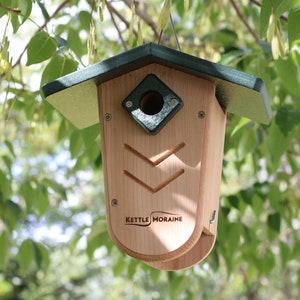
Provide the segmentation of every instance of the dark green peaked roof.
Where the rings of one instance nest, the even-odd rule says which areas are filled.
[[[97,92],[97,85],[108,80],[150,64],[155,63],[171,67],[189,74],[210,80],[216,85],[216,96],[221,106],[225,108],[229,112],[248,118],[261,123],[269,123],[272,115],[270,106],[263,80],[249,74],[218,64],[214,63],[156,44],[149,43],[125,52],[113,57],[57,79],[44,85],[42,89],[47,100],[70,121],[79,128],[84,128],[99,122]]]

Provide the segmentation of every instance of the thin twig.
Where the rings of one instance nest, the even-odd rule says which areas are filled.
[[[0,3],[0,8],[4,8],[3,9],[8,11],[11,12],[18,14],[22,13],[21,12],[21,10],[17,8],[14,8],[3,5],[5,4]]]
[[[150,16],[142,10],[137,7],[135,9],[136,15],[138,15],[152,30],[155,36],[155,38],[158,38],[159,36],[159,34],[157,30],[156,24]],[[130,8],[133,1],[134,0],[124,0],[125,4]]]
[[[120,39],[125,50],[126,52],[128,48],[127,47],[126,43],[123,38],[122,34],[119,27],[118,28],[118,24],[116,22],[113,11],[112,12],[112,8],[111,5],[107,3],[108,4],[106,4],[112,20],[117,31]]]
[[[50,17],[47,21],[46,19],[43,25],[41,25],[40,29],[41,29],[45,28],[50,21],[61,11],[64,6],[65,6],[70,2],[72,1],[70,0],[65,0],[65,1],[61,3]]]
[[[232,5],[236,11],[239,17],[244,24],[247,28],[256,41],[259,42],[259,40],[260,40],[258,35],[252,28],[248,22],[242,11],[240,9],[236,3],[235,0],[230,0],[230,1]]]
[[[130,24],[122,14],[113,7],[113,5],[112,5],[108,2],[106,2],[107,7],[112,10],[112,11],[126,26],[128,29],[130,26]],[[136,30],[134,29],[133,28],[133,32],[136,37],[138,34]]]

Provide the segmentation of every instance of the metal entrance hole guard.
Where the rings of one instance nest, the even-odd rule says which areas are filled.
[[[153,74],[149,74],[132,92],[129,96],[124,99],[122,103],[123,108],[150,134],[157,134],[161,129],[176,112],[182,107],[183,103],[181,99],[156,76]]]

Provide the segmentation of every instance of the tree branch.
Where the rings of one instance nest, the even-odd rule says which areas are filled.
[[[41,29],[45,28],[50,21],[51,20],[65,7],[63,6],[65,6],[72,0],[65,0],[65,1],[61,3],[50,17],[49,20],[45,20],[44,24],[42,25],[41,25],[40,29]]]
[[[159,34],[156,27],[156,23],[153,21],[151,17],[142,10],[137,7],[136,7],[135,11],[138,16],[151,28],[153,32],[156,39],[160,38],[159,37]],[[129,7],[131,7],[131,4],[135,1],[133,0],[124,0],[125,4]]]
[[[259,42],[260,39],[258,35],[252,28],[248,22],[245,16],[238,6],[235,0],[230,0],[231,3],[238,15],[241,20],[247,28],[256,41],[257,42]]]
[[[127,49],[128,49],[126,44],[124,40],[121,32],[119,26],[118,28],[118,24],[116,22],[112,8],[112,6],[108,3],[106,3],[108,10],[110,14],[111,18],[118,33],[120,39],[125,50],[127,51]]]
[[[21,12],[21,10],[17,8],[14,8],[6,6],[0,2],[0,8],[1,8],[10,12],[17,13],[15,14],[20,14]]]
[[[114,14],[125,24],[128,29],[130,26],[130,24],[122,14],[113,7],[113,5],[112,5],[108,2],[106,2],[106,4],[109,10],[110,8],[113,13]],[[137,36],[137,32],[134,28],[133,30],[133,34],[134,32],[135,36]]]

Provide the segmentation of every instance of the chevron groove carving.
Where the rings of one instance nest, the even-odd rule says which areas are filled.
[[[135,149],[129,145],[128,144],[124,144],[124,148],[142,159],[152,166],[154,166],[154,167],[158,165],[169,157],[177,152],[185,146],[185,145],[184,141],[173,148],[168,150],[161,155],[156,159],[153,161]]]
[[[155,193],[159,191],[173,181],[184,173],[184,169],[181,169],[179,170],[166,180],[155,187],[152,187],[147,184],[126,170],[124,170],[124,174],[148,190],[153,193]]]
[[[177,145],[171,149],[169,149],[160,155],[156,156],[156,160],[152,160],[131,146],[125,143],[124,148],[147,163],[152,167],[155,167],[167,159],[173,154],[177,152],[185,146],[185,142],[182,142]],[[166,186],[184,173],[184,169],[180,169],[169,177],[169,178],[159,184],[155,187],[152,187],[134,175],[128,171],[124,169],[124,174],[143,187],[153,193],[157,192]]]

